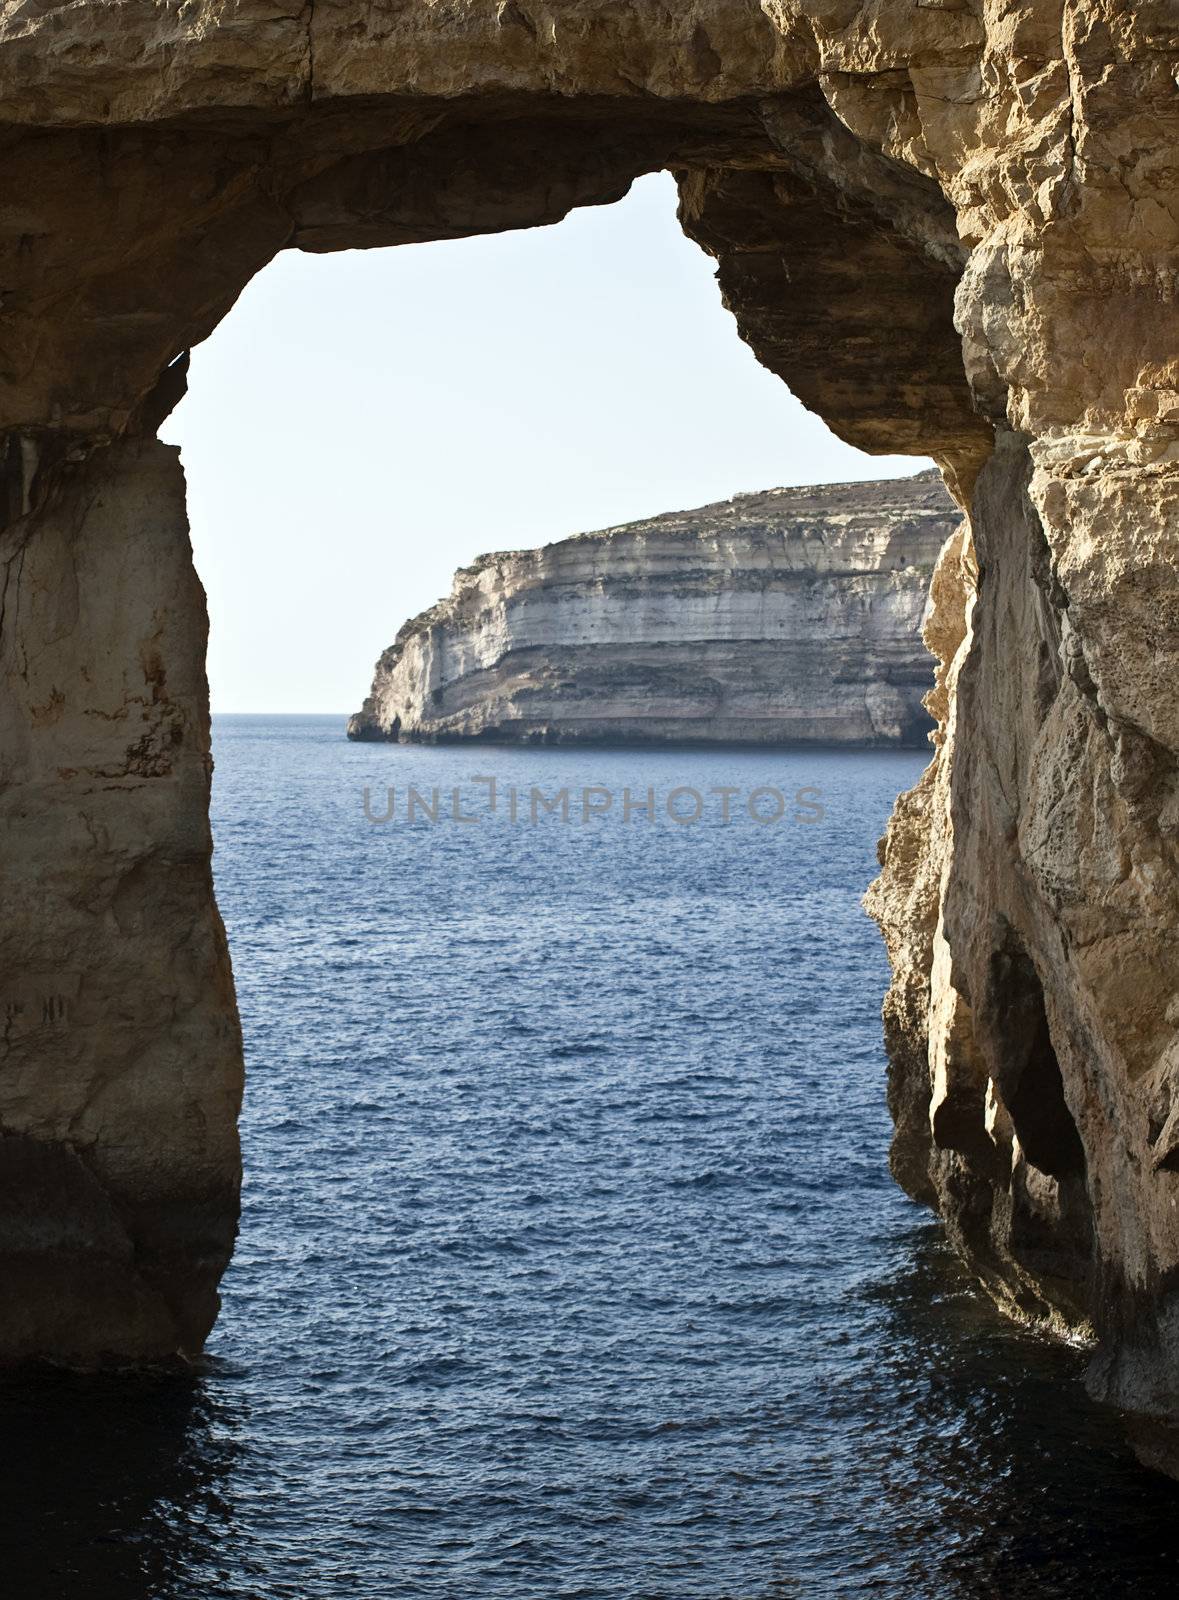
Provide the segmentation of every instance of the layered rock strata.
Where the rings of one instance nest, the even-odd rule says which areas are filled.
[[[999,1300],[1021,1316],[1094,1336],[1093,1388],[1128,1411],[1138,1448],[1160,1465],[1179,1465],[1179,370],[1179,20],[1166,0],[696,0],[671,8],[607,0],[314,0],[12,0],[0,7],[0,595],[5,1027],[0,1060],[0,1355],[118,1361],[199,1349],[237,1215],[234,1122],[240,1066],[232,985],[209,883],[201,603],[190,567],[176,469],[150,441],[182,387],[185,356],[275,252],[399,244],[557,221],[573,207],[616,200],[640,172],[674,171],[684,229],[717,259],[721,290],[744,339],[841,436],[866,448],[933,456],[970,520],[937,580],[940,740],[931,773],[897,809],[873,901],[895,965],[886,1021],[899,1126],[896,1171],[944,1215],[952,1235]]]
[[[371,695],[347,727],[351,738],[435,742],[473,738],[551,743],[648,741],[925,746],[932,723],[922,703],[934,673],[919,632],[934,562],[961,518],[936,472],[909,479],[768,491],[526,550],[487,555],[457,574],[450,597],[405,625],[377,664]]]

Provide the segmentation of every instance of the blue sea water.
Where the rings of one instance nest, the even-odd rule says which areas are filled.
[[[921,771],[912,753],[441,749],[347,745],[338,718],[220,718],[215,728],[215,872],[234,957],[248,1058],[243,1229],[205,1371],[192,1377],[10,1378],[0,1389],[4,1590],[8,1595],[255,1600],[763,1600],[835,1596],[930,1597],[1172,1595],[1179,1570],[1179,1492],[1133,1464],[1115,1423],[1084,1398],[1081,1354],[1032,1339],[1001,1322],[958,1270],[932,1221],[891,1184],[879,1009],[888,971],[877,933],[858,907],[892,801]],[[675,787],[702,794],[702,820],[679,826],[661,808]],[[782,791],[782,821],[754,822],[744,802],[754,789]],[[570,792],[570,819],[529,805],[532,787]],[[585,788],[611,794],[610,811],[581,821]],[[439,814],[405,819],[410,784]],[[654,787],[655,814],[621,811]]]

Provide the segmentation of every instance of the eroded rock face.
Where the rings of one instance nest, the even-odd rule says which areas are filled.
[[[685,229],[717,257],[722,290],[745,339],[841,436],[870,448],[933,454],[970,518],[969,539],[942,564],[932,625],[942,657],[940,746],[931,773],[898,808],[874,896],[897,973],[886,1011],[900,1176],[936,1204],[983,1279],[1018,1314],[1096,1332],[1095,1387],[1132,1411],[1140,1449],[1172,1466],[1179,1415],[1179,880],[1176,876],[1179,436],[1178,20],[1168,0],[698,0],[672,8],[587,0],[323,0],[295,9],[265,0],[12,0],[0,7],[3,204],[0,208],[0,507],[4,510],[2,780],[6,818],[6,1054],[0,1068],[0,1190],[55,1199],[8,1209],[2,1256],[26,1311],[0,1322],[0,1354],[130,1355],[199,1345],[233,1227],[238,1056],[227,965],[209,887],[200,601],[191,577],[174,472],[148,441],[182,384],[181,358],[275,251],[393,244],[554,221],[574,206],[615,200],[642,171],[676,171]]]
[[[211,890],[208,803],[211,767],[204,667],[207,628],[203,590],[193,572],[178,451],[157,442],[131,440],[95,455],[38,519],[18,519],[2,536],[3,695],[0,699],[0,821],[4,842],[0,967],[5,979],[0,1109],[0,1351],[7,1360],[39,1355],[80,1365],[103,1360],[154,1360],[200,1348],[218,1309],[217,1284],[233,1247],[241,1165],[235,1128],[241,1090],[241,1044],[226,942]]]
[[[934,563],[961,518],[936,472],[909,479],[769,491],[527,550],[488,555],[457,574],[450,596],[402,628],[394,645],[379,658],[370,697],[347,727],[350,738],[430,742],[475,738],[555,743],[653,741],[925,746],[931,723],[922,703],[934,676],[919,630]]]

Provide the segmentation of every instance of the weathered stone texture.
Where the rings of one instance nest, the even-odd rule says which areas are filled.
[[[235,1124],[240,1101],[241,1051],[227,947],[212,893],[207,810],[211,769],[204,663],[207,626],[203,593],[192,567],[178,454],[160,443],[129,441],[79,466],[35,526],[21,518],[1,536],[0,824],[4,839],[0,949],[4,1012],[0,1075],[0,1353],[75,1361],[157,1358],[199,1349],[218,1309],[216,1285],[232,1250],[240,1166]]]
[[[718,258],[720,285],[744,338],[841,436],[870,448],[931,453],[971,518],[970,542],[944,567],[935,619],[945,653],[943,734],[932,772],[897,811],[874,898],[897,974],[886,1012],[903,1180],[936,1203],[991,1290],[1021,1315],[1096,1332],[1095,1386],[1134,1413],[1138,1447],[1166,1465],[1179,1423],[1179,905],[1177,901],[1179,342],[1179,18],[1169,0],[697,0],[675,7],[602,0],[318,0],[297,11],[262,0],[9,0],[0,6],[0,504],[5,510],[5,618],[4,807],[15,820],[5,868],[16,913],[5,922],[8,991],[74,996],[82,1022],[7,1042],[0,1116],[13,1144],[5,1158],[27,1193],[61,1157],[57,1232],[13,1223],[29,1316],[0,1335],[0,1354],[62,1347],[52,1282],[76,1296],[97,1261],[132,1261],[143,1286],[120,1296],[104,1349],[129,1354],[198,1342],[233,1221],[232,1117],[239,1068],[220,932],[208,890],[198,598],[187,574],[180,509],[148,438],[183,378],[167,366],[214,327],[248,278],[280,249],[390,244],[555,221],[571,206],[614,200],[639,173],[666,167],[679,175],[685,228]],[[134,738],[97,726],[134,701],[153,706]],[[158,632],[166,712],[139,651]],[[136,892],[134,875],[176,862],[165,892]],[[119,933],[116,886],[130,876],[133,909]],[[133,568],[149,532],[168,557]]]
[[[404,626],[378,662],[370,696],[348,727],[350,738],[431,741],[476,738],[553,743],[650,741],[926,746],[931,723],[922,701],[932,687],[933,669],[919,633],[934,563],[961,518],[935,471],[907,479],[774,490],[525,550],[488,555],[457,574],[450,596]]]

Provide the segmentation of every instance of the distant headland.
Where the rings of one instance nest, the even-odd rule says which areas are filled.
[[[920,640],[921,622],[934,563],[961,518],[935,471],[903,479],[775,489],[566,539],[541,548],[488,554],[456,574],[450,596],[404,625],[378,662],[369,698],[347,726],[350,739],[411,742],[831,744],[851,746],[922,746],[933,724],[921,702],[933,685],[933,661]]]

